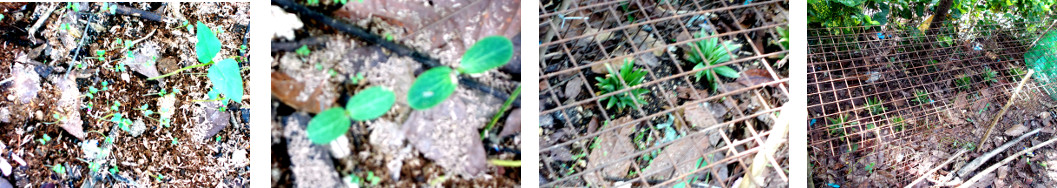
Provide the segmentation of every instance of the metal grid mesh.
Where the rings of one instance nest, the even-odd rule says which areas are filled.
[[[541,187],[566,186],[607,186],[615,184],[597,185],[588,176],[605,176],[600,178],[609,183],[625,182],[640,186],[670,186],[686,182],[693,186],[708,185],[730,187],[744,174],[753,158],[762,148],[777,114],[788,99],[786,58],[777,58],[788,53],[782,46],[777,49],[766,47],[763,37],[779,38],[777,27],[787,27],[785,21],[766,20],[780,14],[784,18],[788,1],[657,1],[623,0],[625,1],[542,2],[540,9],[541,122],[559,122],[552,125],[543,125],[541,140]],[[716,118],[716,124],[685,126],[679,138],[665,142],[639,140],[627,135],[619,135],[634,141],[636,148],[606,161],[588,161],[581,157],[598,152],[608,155],[611,148],[597,147],[600,137],[630,129],[647,137],[660,139],[668,135],[659,129],[657,124],[691,125],[683,118],[685,110],[705,104],[724,104],[735,100],[753,104],[721,107],[730,112]],[[592,72],[592,67],[634,58],[636,62],[652,53],[658,60],[656,65],[635,65],[648,73],[641,84],[608,93],[600,93],[592,81],[606,75]],[[677,48],[717,36],[721,42],[731,40],[745,44],[731,61],[692,70],[693,64],[685,62]],[[719,91],[707,91],[706,84],[695,80],[695,73],[721,66],[735,66],[742,70],[751,68],[766,71],[767,82],[730,87],[736,83],[731,79],[720,79]],[[647,166],[658,161],[642,159],[684,142],[694,142],[690,158],[672,158],[667,162],[675,166],[698,165],[687,172],[661,173],[674,167],[646,170]],[[644,104],[634,101],[636,107],[619,111],[605,108],[600,98],[622,94],[636,88],[649,88]],[[767,157],[772,174],[767,181],[787,182],[785,149]],[[679,38],[680,33],[695,33],[703,27],[714,27],[716,34],[703,38]],[[583,92],[572,96],[561,87],[572,80],[581,80]],[[600,171],[629,163],[628,175],[606,176]],[[708,20],[736,20],[736,24],[718,23],[692,25],[700,16]],[[561,159],[554,153],[572,153],[574,160]],[[681,99],[680,94],[701,97]],[[704,146],[709,139],[720,143]],[[682,93],[676,88],[691,88]],[[563,132],[558,129],[573,130]]]
[[[882,174],[886,181],[875,185],[889,184],[902,186],[923,175],[926,170],[936,164],[930,153],[952,148],[992,148],[997,141],[977,145],[997,112],[1010,97],[1015,87],[1027,71],[1023,55],[1046,29],[1031,29],[1024,25],[1048,25],[1043,22],[986,24],[962,23],[963,28],[956,29],[957,22],[947,22],[941,27],[933,26],[927,35],[908,29],[894,29],[889,26],[853,27],[808,30],[809,51],[808,71],[809,149],[816,183],[845,182],[850,183],[875,181],[876,179],[858,178],[857,170],[870,169],[872,173]],[[1041,88],[1055,86],[1029,80],[1011,109],[1024,111],[1043,110],[1056,104]],[[1001,130],[1018,122],[1012,118],[1004,118],[994,129]],[[1002,117],[1035,116],[1011,112]],[[846,172],[841,174],[826,173],[827,170]],[[995,76],[987,76],[992,70]]]

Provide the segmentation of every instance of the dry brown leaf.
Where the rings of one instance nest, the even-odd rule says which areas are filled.
[[[963,108],[967,105],[967,93],[963,92],[959,92],[956,96],[956,98],[953,104],[953,109],[957,110],[961,110]]]
[[[749,87],[757,85],[774,81],[768,72],[764,69],[751,69],[742,71],[741,76],[735,80],[745,86]]]
[[[307,85],[301,80],[292,77],[286,74],[279,72],[272,72],[271,77],[271,91],[273,96],[281,101],[297,110],[312,113],[318,113],[332,106],[335,102],[337,98],[335,94],[324,95],[324,88],[331,87],[324,81],[320,80],[323,83],[314,88],[306,88]],[[307,97],[303,96],[303,92],[310,92]]]
[[[697,169],[696,166],[699,159],[709,147],[708,141],[708,137],[701,135],[695,137],[680,139],[665,148],[644,171],[643,175],[651,175],[652,179],[669,179],[671,174],[678,175],[685,174]]]
[[[583,81],[580,77],[574,77],[568,82],[567,83],[565,89],[565,93],[564,93],[566,98],[575,99],[580,93],[582,89]]]
[[[635,123],[630,125],[624,125],[616,130],[601,134],[598,138],[599,146],[589,154],[586,168],[591,169],[603,167],[600,171],[589,172],[583,177],[590,185],[603,186],[612,186],[612,182],[604,180],[607,177],[622,177],[626,175],[631,166],[631,160],[619,160],[634,152],[635,147],[630,139],[630,135],[635,132]],[[626,122],[630,121],[630,117],[627,116],[613,121],[610,125],[620,126]]]
[[[719,123],[715,117],[712,110],[710,110],[714,104],[707,102],[696,105],[692,105],[688,107],[684,110],[684,117],[690,125],[694,127],[699,126],[705,127],[714,125]]]
[[[709,94],[707,90],[697,90],[697,95],[694,94],[694,89],[687,87],[683,87],[679,86],[676,90],[678,97],[684,99],[688,99],[695,100],[707,98]]]

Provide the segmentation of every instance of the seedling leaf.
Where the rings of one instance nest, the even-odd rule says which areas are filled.
[[[196,45],[196,54],[198,59],[200,63],[206,63],[210,62],[221,49],[221,44],[219,40],[213,32],[206,25],[199,21],[198,20],[197,25],[198,26],[196,34],[198,42]]]
[[[720,66],[713,69],[716,71],[717,75],[718,74],[725,77],[732,78],[737,78],[739,77],[739,73],[735,70],[734,69],[729,67],[730,66]]]
[[[340,107],[333,107],[318,114],[310,120],[306,130],[308,136],[311,141],[316,144],[325,144],[329,143],[338,137],[346,133],[350,126],[351,122],[347,116],[344,108]]]
[[[510,61],[513,55],[513,45],[511,41],[505,37],[500,35],[493,35],[482,39],[476,43],[469,49],[463,55],[459,71],[469,74],[475,74],[485,72],[503,65]]]
[[[214,64],[209,68],[207,76],[213,84],[213,90],[219,92],[219,94],[223,94],[226,99],[222,101],[225,105],[229,98],[230,99],[236,102],[242,101],[243,93],[243,84],[238,63],[232,59],[226,59]]]
[[[409,105],[414,109],[419,110],[428,109],[441,103],[452,94],[457,86],[452,73],[452,69],[448,67],[437,67],[422,73],[413,83],[409,91],[408,98]]]
[[[350,98],[346,106],[348,114],[353,120],[360,121],[364,121],[374,119],[386,113],[392,106],[395,101],[395,96],[393,92],[380,86],[373,86],[362,91]]]

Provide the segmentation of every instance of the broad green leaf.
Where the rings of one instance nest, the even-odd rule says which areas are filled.
[[[213,90],[222,94],[223,94],[226,99],[222,101],[224,105],[227,104],[228,98],[237,102],[241,101],[243,94],[243,84],[238,63],[232,59],[226,59],[214,64],[209,68],[207,76],[213,85]],[[212,91],[210,93],[211,98],[215,98]]]
[[[345,134],[349,129],[351,122],[345,111],[342,107],[333,107],[318,114],[310,120],[306,129],[307,135],[312,142],[316,144],[327,144],[329,143],[338,137]]]
[[[219,40],[209,27],[202,23],[203,22],[197,21],[197,29],[196,36],[198,41],[196,44],[195,52],[200,63],[206,63],[210,62],[221,49],[221,44]]]
[[[422,110],[430,108],[439,104],[449,97],[454,91],[457,85],[457,81],[452,73],[452,69],[448,67],[436,67],[424,72],[416,78],[411,87],[408,94],[408,103],[413,109]]]
[[[395,96],[393,92],[380,86],[374,86],[361,91],[349,99],[346,106],[348,115],[354,120],[359,121],[365,121],[374,119],[386,113],[392,106],[395,101]]]
[[[493,35],[480,40],[464,53],[459,70],[461,72],[469,74],[473,74],[482,73],[501,66],[510,61],[513,56],[513,45],[511,41],[505,37],[500,35]]]
[[[719,75],[730,78],[737,78],[739,77],[739,73],[735,70],[731,68],[728,66],[720,66],[712,69],[716,71],[716,73]]]

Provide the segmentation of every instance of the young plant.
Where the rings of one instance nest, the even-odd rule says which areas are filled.
[[[322,111],[309,121],[306,131],[309,138],[313,143],[320,144],[325,144],[329,143],[346,132],[349,128],[351,123],[350,119],[357,121],[365,121],[375,119],[386,113],[392,106],[395,101],[395,96],[391,90],[378,86],[373,86],[361,91],[349,99],[345,107],[335,107]]]
[[[931,102],[931,100],[929,97],[927,92],[922,90],[915,90],[915,98],[912,100],[920,104],[923,104]]]
[[[416,110],[422,110],[431,108],[439,104],[448,98],[454,91],[458,83],[458,75],[463,73],[470,74],[479,74],[499,67],[509,62],[513,56],[513,45],[511,41],[503,36],[496,35],[483,38],[476,43],[464,53],[459,66],[455,69],[445,66],[436,67],[424,72],[417,77],[409,90],[407,98],[409,106]]]
[[[904,118],[900,117],[894,117],[893,119],[892,117],[893,127],[894,131],[897,132],[904,130],[905,128]]]
[[[964,74],[963,75],[955,79],[955,81],[956,87],[965,90],[969,90],[971,82],[972,82],[972,77],[968,75]]]
[[[732,59],[733,50],[740,48],[741,44],[735,43],[731,41],[724,41],[721,46],[718,36],[704,40],[690,43],[691,48],[686,53],[687,60],[696,64],[693,69],[700,69],[717,64],[726,62]],[[695,74],[697,82],[703,77],[714,91],[719,86],[718,79],[713,77],[713,72],[721,76],[732,78],[739,78],[739,73],[728,66],[721,66],[704,70]],[[703,29],[697,36],[697,38],[703,38],[709,36]]]
[[[599,82],[596,84],[599,89],[600,94],[606,94],[624,89],[625,83],[629,88],[641,84],[648,72],[634,68],[633,61],[626,59],[621,67],[619,73],[614,71],[608,64],[606,68],[610,72],[604,78],[600,77],[594,77]],[[606,109],[610,109],[615,105],[620,112],[627,107],[631,106],[635,106],[635,103],[644,104],[641,96],[650,91],[645,88],[636,88],[624,93],[617,94],[600,99],[600,101],[606,101]]]
[[[875,164],[876,163],[872,162],[871,163],[865,166],[865,168],[868,172],[868,173],[872,174],[872,173],[874,169]]]
[[[1023,75],[1026,74],[1020,67],[1011,67],[1013,68],[1009,69],[1009,73],[1013,76],[1012,77],[1018,80],[1020,80]]]
[[[845,135],[843,127],[844,128],[847,116],[845,115],[840,115],[836,118],[831,118],[827,117],[827,118],[830,122],[830,126],[828,128],[830,133],[834,135],[839,137]]]
[[[867,107],[871,114],[876,115],[882,113],[887,110],[886,107],[884,107],[881,103],[883,102],[878,98],[880,97],[876,97],[872,99],[868,98],[866,102],[867,102]]]
[[[997,83],[997,71],[995,71],[992,69],[988,67],[985,67],[983,73],[984,81],[986,82],[990,82]]]
[[[147,79],[154,80],[166,77],[191,68],[212,65],[208,70],[207,77],[214,86],[207,94],[210,100],[220,100],[225,107],[229,100],[237,102],[242,100],[243,94],[243,84],[240,69],[238,62],[229,58],[216,62],[212,60],[221,49],[221,43],[212,30],[207,26],[199,21],[196,34],[198,41],[196,44],[195,53],[200,64],[188,66],[167,74]],[[223,98],[219,97],[222,93]]]

